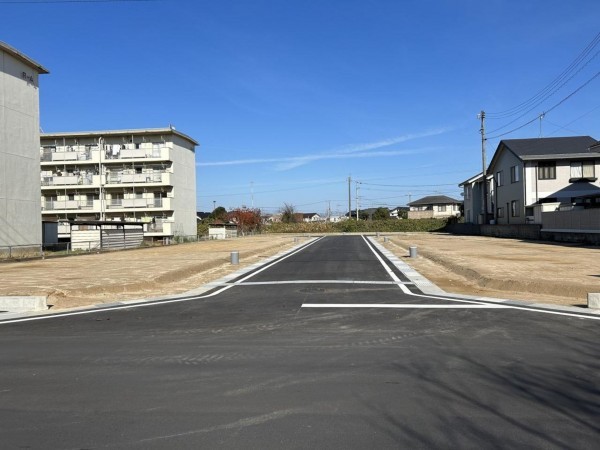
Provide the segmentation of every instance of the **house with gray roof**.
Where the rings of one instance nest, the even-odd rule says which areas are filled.
[[[600,186],[597,175],[600,171],[600,148],[598,141],[588,136],[501,140],[486,173],[493,176],[493,194],[490,199],[496,224],[512,224],[541,223],[541,215],[534,214],[534,207],[547,203],[560,204],[571,204],[578,198],[596,194]]]
[[[434,218],[451,217],[457,217],[461,215],[461,207],[463,202],[444,195],[435,195],[431,196],[427,196],[409,203],[407,205],[409,208],[408,215],[408,219]]]

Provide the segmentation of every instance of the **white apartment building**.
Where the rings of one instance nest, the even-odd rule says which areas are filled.
[[[49,73],[47,69],[7,44],[0,42],[0,246],[33,245],[40,245],[42,240],[42,225],[40,217],[39,201],[40,181],[38,176],[39,160],[39,90],[38,75]]]
[[[43,133],[40,139],[42,220],[59,221],[59,241],[69,239],[69,228],[66,221],[119,221],[143,223],[144,239],[196,235],[196,207],[195,148],[198,144],[195,140],[173,128],[99,131],[64,133]]]

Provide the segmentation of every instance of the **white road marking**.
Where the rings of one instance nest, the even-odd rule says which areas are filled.
[[[78,311],[51,314],[32,317],[21,318],[9,320],[0,320],[0,325],[21,322],[35,321],[63,317],[90,314],[94,313],[152,306],[199,300],[215,296],[237,285],[238,284],[229,284],[210,294],[199,296],[195,296],[169,300],[159,300],[146,303],[135,303],[116,306]],[[260,269],[239,280],[240,283],[248,279],[303,250],[324,238],[320,237],[296,250],[273,262],[264,266]]]
[[[470,305],[458,304],[385,304],[380,303],[366,304],[344,304],[342,303],[338,304],[334,303],[322,304],[312,304],[308,303],[301,306],[304,308],[383,308],[416,309],[500,309],[511,308],[505,305],[483,304],[474,304]]]
[[[413,282],[391,281],[380,281],[358,280],[288,280],[284,281],[275,281],[253,282],[241,282],[241,281],[230,283],[208,283],[207,286],[241,286],[239,285],[248,286],[275,285],[302,284],[353,284],[376,285],[389,285],[410,284],[414,284]]]
[[[446,301],[469,303],[473,303],[481,305],[496,305],[501,306],[505,309],[515,309],[541,313],[588,319],[595,320],[600,320],[600,316],[594,316],[583,314],[571,313],[546,309],[540,309],[523,306],[498,304],[478,301],[470,301],[432,295],[417,294],[410,291],[403,285],[398,287],[400,287],[404,293],[411,296],[429,299],[438,299]],[[379,255],[368,240],[363,235],[362,237],[367,245],[387,271],[389,273],[391,270],[387,264]],[[394,273],[393,279],[399,279]]]

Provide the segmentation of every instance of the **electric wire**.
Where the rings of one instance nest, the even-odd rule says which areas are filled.
[[[542,114],[546,115],[555,109],[566,101],[572,97],[589,84],[599,76],[600,76],[600,71],[593,76],[589,79],[583,84],[549,109]],[[509,131],[496,135],[485,138],[488,140],[495,139],[512,133],[523,128],[528,125],[539,119],[539,115],[531,120]]]
[[[582,70],[586,66],[597,56],[598,52],[591,57],[582,67],[564,82],[562,82],[571,72],[575,70],[600,42],[600,31],[586,47],[564,71],[557,77],[536,94],[527,100],[512,108],[499,112],[486,112],[486,117],[493,119],[500,119],[513,116],[530,107],[530,105],[535,103],[539,104],[552,95],[574,76]],[[542,96],[543,100],[538,101]],[[556,90],[555,87],[560,84]]]

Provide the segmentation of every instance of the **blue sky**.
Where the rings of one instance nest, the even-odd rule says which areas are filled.
[[[600,2],[596,0],[464,1],[404,0],[181,0],[44,3],[0,1],[1,39],[46,66],[52,72],[41,79],[41,127],[47,132],[174,126],[200,142],[197,154],[197,210],[212,210],[214,203],[230,208],[245,205],[276,213],[286,202],[302,212],[348,211],[348,176],[359,182],[360,207],[398,206],[426,195],[444,194],[460,198],[458,183],[481,171],[481,144],[477,114],[482,108],[488,115],[488,163],[499,141],[495,136],[533,120],[531,124],[501,138],[539,137],[540,121],[535,119],[594,77],[600,69],[600,44],[546,92],[542,90],[562,75],[599,33]],[[540,124],[542,136],[590,135],[600,140],[600,76],[546,115]],[[552,95],[526,113],[492,119],[497,114],[522,104],[542,91]],[[356,191],[352,183],[353,206]]]

